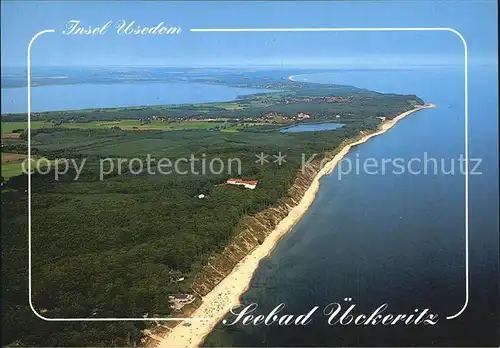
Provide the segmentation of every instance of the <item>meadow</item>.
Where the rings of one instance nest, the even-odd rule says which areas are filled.
[[[17,161],[19,162],[7,163],[2,163],[1,174],[3,180],[7,180],[11,178],[12,177],[22,174],[22,170],[21,161]]]
[[[1,158],[1,172],[2,182],[7,181],[12,177],[18,176],[22,174],[27,172],[28,168],[28,164],[27,155],[23,154],[11,153],[2,153]],[[32,156],[31,167],[34,168],[38,165],[38,168],[44,172],[48,165],[54,164],[53,159],[52,161],[46,158],[38,156]],[[34,170],[32,168],[32,173]]]
[[[6,122],[2,121],[1,126],[1,133],[2,135],[10,133],[17,130],[23,131],[27,130],[28,126],[28,125],[27,121],[20,121]],[[32,121],[31,124],[31,129],[33,129],[48,128],[53,127],[53,123],[48,121]]]
[[[110,129],[118,127],[123,130],[137,131],[146,130],[170,131],[195,129],[218,130],[229,132],[237,132],[242,128],[246,128],[264,124],[257,122],[250,123],[246,122],[222,121],[186,120],[158,121],[151,121],[145,122],[141,120],[131,120],[103,121],[79,122],[70,122],[56,123],[49,121],[35,121],[31,122],[31,129],[34,130],[44,128],[63,128],[86,129]],[[27,122],[16,121],[12,122],[2,122],[2,135],[6,135],[13,132],[26,131],[28,127]]]

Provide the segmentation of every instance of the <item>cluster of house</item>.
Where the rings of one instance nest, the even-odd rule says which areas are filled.
[[[285,115],[283,113],[279,112],[272,111],[268,111],[268,112],[263,113],[260,119],[260,121],[266,122],[267,121],[272,121],[272,120],[281,118],[282,119],[286,119]]]
[[[207,118],[201,115],[197,116],[185,116],[183,117],[154,115],[149,117],[142,118],[139,120],[144,122],[155,121],[159,121],[163,122],[168,121],[190,121],[197,122],[195,121],[216,122],[225,122],[229,121],[234,122],[260,122],[260,120],[251,117],[239,118],[218,117],[216,118]]]
[[[226,181],[226,184],[240,186],[242,186],[249,189],[255,189],[258,183],[258,181],[256,180],[245,180],[233,178],[231,178]]]
[[[177,295],[172,295],[168,297],[170,303],[171,303],[170,307],[176,311],[180,311],[184,306],[191,303],[195,301],[195,296],[191,294],[179,294]]]
[[[157,115],[140,119],[140,121],[147,123],[153,121],[159,121],[163,122],[175,120],[179,122],[192,121],[222,122],[232,121],[230,122],[266,123],[284,121],[302,120],[311,118],[311,115],[304,112],[299,112],[294,116],[288,116],[281,112],[269,111],[264,113],[259,117],[229,118],[206,118],[202,116],[177,117],[161,116]],[[330,102],[337,102],[346,101],[350,98],[338,97],[320,97],[316,98],[311,98],[289,99],[280,101],[281,103],[288,104],[300,102],[311,102],[315,101]]]
[[[153,116],[152,115],[151,120],[155,121],[159,121],[164,122],[167,120],[166,117],[160,116],[155,116],[157,115]]]
[[[351,97],[333,96],[329,96],[327,97],[314,97],[296,98],[286,99],[280,100],[280,103],[285,104],[292,104],[300,102],[319,102],[334,103],[350,101]]]
[[[259,120],[262,122],[267,123],[272,122],[289,121],[302,120],[311,118],[311,115],[303,112],[298,112],[296,116],[287,116],[282,113],[278,112],[274,112],[270,111],[272,112],[267,112],[263,114],[261,119]]]

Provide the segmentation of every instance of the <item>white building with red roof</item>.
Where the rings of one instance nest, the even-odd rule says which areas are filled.
[[[232,185],[243,186],[246,188],[251,189],[255,189],[258,183],[258,181],[256,180],[245,180],[233,178],[231,178],[227,180],[226,183]]]

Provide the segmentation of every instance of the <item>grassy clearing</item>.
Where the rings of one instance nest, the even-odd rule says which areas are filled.
[[[225,132],[239,132],[241,129],[246,128],[263,125],[266,123],[233,123],[231,124],[230,124],[225,128],[220,131]]]
[[[174,130],[195,129],[210,129],[215,127],[224,125],[225,122],[221,121],[189,121],[187,122],[169,123],[168,125],[170,130]]]
[[[1,158],[1,163],[4,164],[14,162],[18,162],[24,160],[27,156],[26,154],[10,153],[2,153]]]
[[[1,176],[6,180],[14,176],[20,175],[22,172],[21,162],[9,162],[11,163],[2,164],[1,169]]]
[[[10,178],[19,175],[23,173],[23,162],[24,162],[27,161],[27,155],[23,154],[7,153],[2,153],[1,170],[1,175],[6,182]],[[32,167],[36,166],[39,162],[42,170],[47,167],[47,161],[49,161],[51,165],[56,162],[47,159],[43,157],[32,156]],[[45,160],[42,163],[37,161],[43,159]],[[25,167],[29,164],[26,162]]]
[[[56,127],[87,129],[96,129],[100,128],[109,129],[113,127],[118,127],[123,130],[150,130],[173,131],[197,129],[205,129],[203,130],[215,129],[227,132],[236,132],[240,129],[255,126],[261,125],[264,123],[243,123],[219,121],[189,121],[169,122],[153,121],[148,123],[144,123],[139,120],[123,120],[119,121],[112,121],[106,122],[98,121],[86,123],[64,123]]]
[[[5,134],[12,133],[13,130],[20,129],[27,130],[28,126],[27,120],[26,122],[22,121],[23,122],[1,122],[1,134]],[[31,129],[38,129],[42,128],[53,127],[54,126],[52,122],[42,121],[32,121],[31,124]]]
[[[196,129],[211,129],[217,127],[223,127],[226,123],[223,121],[191,121],[169,122],[154,121],[147,123],[145,123],[139,120],[122,120],[118,121],[95,121],[82,123],[74,122],[63,123],[55,126],[52,122],[38,121],[31,122],[31,129],[50,128],[56,127],[61,128],[90,129],[109,129],[113,127],[118,127],[123,130],[155,130],[170,131]],[[27,130],[27,122],[2,122],[2,134],[6,135],[17,129]],[[240,127],[243,126],[240,124],[234,124]],[[231,131],[236,131],[237,126]]]

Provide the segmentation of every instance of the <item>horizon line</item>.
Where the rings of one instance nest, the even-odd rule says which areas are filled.
[[[394,68],[417,67],[441,67],[462,66],[458,63],[428,64],[424,63],[418,64],[381,64],[377,63],[355,64],[341,64],[313,64],[309,65],[297,64],[225,64],[221,65],[217,64],[211,64],[175,65],[145,64],[105,64],[99,65],[95,64],[83,65],[35,65],[31,68],[116,68],[128,67],[145,68],[194,68],[198,69],[209,68],[265,68],[269,67],[276,68],[300,68],[304,69],[327,68],[335,69],[336,68],[371,68],[375,67],[380,68]],[[2,69],[19,68],[26,68],[26,65],[2,65]],[[474,65],[496,65],[499,63],[497,62],[482,63],[478,62]]]

